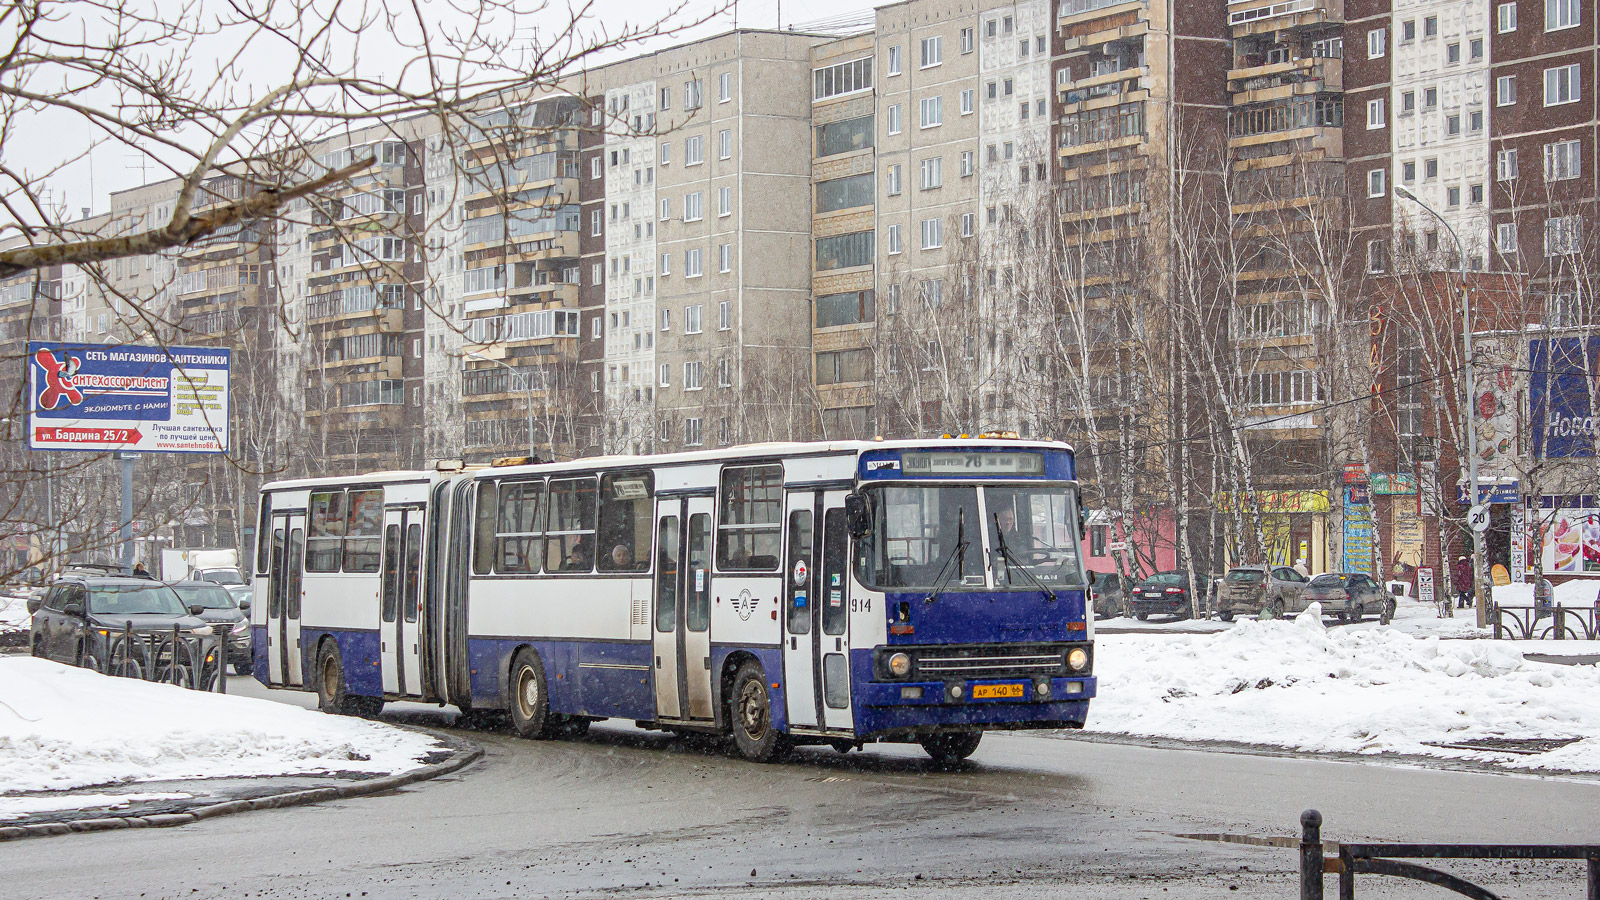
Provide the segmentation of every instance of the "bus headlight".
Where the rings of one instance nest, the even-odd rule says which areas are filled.
[[[1088,654],[1083,648],[1074,648],[1067,653],[1067,663],[1069,668],[1074,671],[1082,671],[1087,667],[1089,659]]]
[[[896,677],[904,677],[909,674],[911,667],[911,661],[909,656],[902,652],[893,654],[888,661],[888,668],[890,673]]]

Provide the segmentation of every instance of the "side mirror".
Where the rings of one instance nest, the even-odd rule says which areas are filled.
[[[251,602],[248,600],[241,600],[238,604],[239,609],[243,612],[248,612],[251,608]]]
[[[869,533],[871,522],[869,506],[865,497],[857,493],[851,493],[845,497],[846,524],[851,537],[859,539]]]
[[[67,601],[63,606],[62,612],[69,616],[82,619],[85,615],[85,609],[84,604],[80,601]]]
[[[42,598],[29,598],[26,602],[26,606],[27,612],[31,615],[36,613],[42,607]]]
[[[198,617],[201,616],[205,608],[202,604],[191,604],[187,607],[190,615]]]

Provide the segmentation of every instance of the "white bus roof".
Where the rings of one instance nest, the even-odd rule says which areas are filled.
[[[367,474],[296,479],[270,482],[262,485],[261,490],[265,491],[292,490],[326,486],[342,486],[354,483],[367,484],[385,484],[425,482],[435,478],[448,476],[456,473],[427,470],[394,470]]]

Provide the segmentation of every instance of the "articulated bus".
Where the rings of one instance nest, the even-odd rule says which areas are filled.
[[[262,487],[252,623],[255,673],[269,687],[316,691],[325,711],[371,715],[387,700],[452,704],[465,711],[503,711],[515,732],[530,738],[580,734],[595,720],[617,717],[651,729],[728,735],[746,758],[772,760],[797,744],[825,744],[846,751],[872,741],[916,742],[938,760],[970,756],[986,729],[1081,728],[1096,690],[1080,543],[1082,516],[1072,448],[1060,443],[995,438],[756,445],[712,451],[274,482]]]

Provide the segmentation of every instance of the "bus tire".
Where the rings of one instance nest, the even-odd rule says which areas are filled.
[[[969,757],[977,750],[983,734],[982,730],[972,732],[949,732],[924,735],[917,740],[924,750],[936,763],[945,764],[957,763]]]
[[[511,693],[508,704],[513,733],[520,737],[532,739],[545,739],[551,736],[554,722],[549,707],[546,677],[538,654],[530,648],[524,647],[516,653],[511,664],[509,682]]]
[[[322,643],[318,650],[316,666],[316,689],[319,709],[327,713],[368,718],[375,717],[381,710],[383,702],[381,698],[357,695],[347,693],[341,654],[337,645],[332,639]],[[208,685],[216,676],[215,669],[206,673]]]
[[[791,748],[788,736],[778,731],[772,723],[771,706],[764,669],[755,660],[747,660],[737,669],[727,704],[730,719],[729,724],[737,751],[746,759],[755,762],[769,762],[781,760]]]

